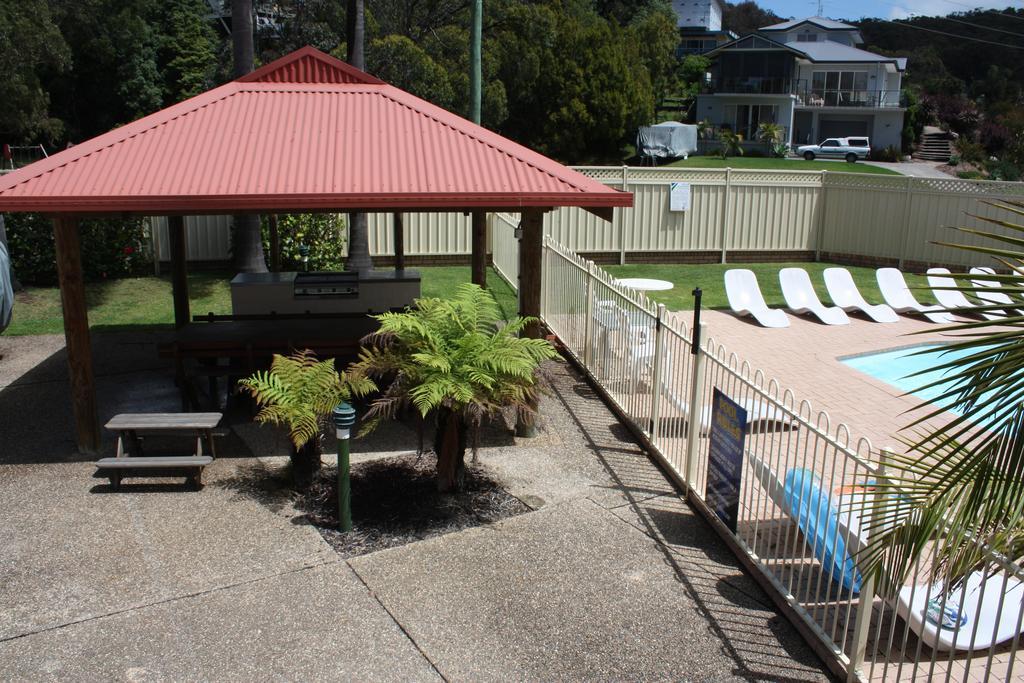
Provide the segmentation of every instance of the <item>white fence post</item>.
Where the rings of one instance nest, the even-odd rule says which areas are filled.
[[[619,265],[625,265],[626,261],[625,228],[624,213],[620,211],[613,214],[613,222],[617,217],[619,224],[619,245],[620,249],[619,258]],[[621,188],[624,192],[628,191],[629,180],[628,175],[628,166],[623,165],[622,170],[622,175]]]
[[[858,598],[854,626],[852,647],[849,657],[850,661],[847,678],[848,682],[863,680],[863,664],[866,658],[867,644],[875,594],[875,581],[873,576],[867,576],[863,580]],[[884,504],[881,494],[887,489],[884,481],[886,464],[893,454],[892,449],[884,448],[880,452],[878,472],[876,478],[876,493],[871,499],[870,511],[862,510],[862,521],[861,529],[870,529],[877,515],[879,515]]]
[[[824,235],[826,227],[826,219],[825,212],[827,207],[826,203],[827,191],[827,170],[822,170],[821,174],[818,204],[818,214],[815,257],[815,262],[820,262],[821,258],[822,247],[824,243]]]
[[[899,270],[903,270],[910,238],[910,219],[913,214],[911,209],[914,195],[913,190],[913,176],[907,176],[905,187],[902,227],[904,234],[903,242],[899,257],[897,266]]]
[[[594,272],[594,263],[590,262],[586,271],[586,290],[584,325],[584,335],[582,353],[585,367],[593,372],[593,343],[592,338],[594,333],[593,328],[594,305],[595,301],[594,286],[595,277]]]
[[[697,461],[703,409],[704,361],[705,350],[699,347],[707,337],[707,323],[701,322],[698,329],[693,330],[693,342],[700,342],[695,343],[693,357],[687,419],[687,435],[684,470],[687,486],[692,489],[696,478]]]
[[[665,354],[664,341],[664,329],[663,321],[666,314],[666,308],[664,304],[658,304],[655,325],[654,355],[652,377],[652,391],[650,437],[652,443],[657,447],[660,430],[660,410],[663,380],[664,365],[663,358]]]

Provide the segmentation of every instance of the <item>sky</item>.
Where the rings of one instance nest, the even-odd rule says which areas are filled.
[[[859,0],[854,2],[839,0],[822,0],[824,16],[837,19],[858,19],[866,17],[878,17],[888,19],[897,19],[906,18],[911,15],[944,15],[954,12],[970,11],[975,8],[988,8],[1003,9],[1010,7],[1023,8],[1024,4],[1021,0],[1003,0],[999,2],[980,0]],[[760,6],[771,10],[776,14],[783,17],[802,17],[811,16],[817,13],[817,0],[757,0]]]

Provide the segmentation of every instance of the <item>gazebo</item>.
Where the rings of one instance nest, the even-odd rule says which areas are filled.
[[[0,177],[0,212],[37,212],[52,217],[78,447],[82,452],[96,452],[100,438],[78,230],[79,219],[96,216],[167,215],[170,232],[175,324],[189,320],[185,254],[184,215],[325,212],[469,212],[473,213],[472,272],[482,274],[485,261],[484,217],[489,210],[521,213],[520,264],[520,314],[539,316],[544,213],[557,207],[576,206],[609,220],[614,207],[632,206],[632,195],[606,186],[488,130],[373,77],[308,46],[275,61],[247,75]]]

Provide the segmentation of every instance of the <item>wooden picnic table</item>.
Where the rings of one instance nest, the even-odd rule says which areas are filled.
[[[201,413],[126,413],[116,415],[104,425],[109,430],[119,432],[115,457],[97,460],[97,468],[108,470],[112,487],[117,490],[126,470],[150,470],[154,469],[185,470],[189,473],[189,479],[198,487],[202,487],[202,470],[217,456],[212,432],[223,416],[219,412]],[[195,452],[190,456],[148,456],[144,453],[140,434],[166,434],[187,435],[195,438]],[[203,453],[204,440],[209,448],[209,456]]]

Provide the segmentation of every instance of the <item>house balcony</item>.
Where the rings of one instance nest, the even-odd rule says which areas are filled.
[[[795,79],[785,77],[763,76],[754,76],[750,77],[718,77],[705,84],[704,94],[752,94],[775,95],[793,95],[801,88],[801,82]]]
[[[901,90],[893,90],[805,89],[801,88],[794,92],[797,98],[796,108],[801,109],[836,108],[899,108],[905,106],[905,100]]]

